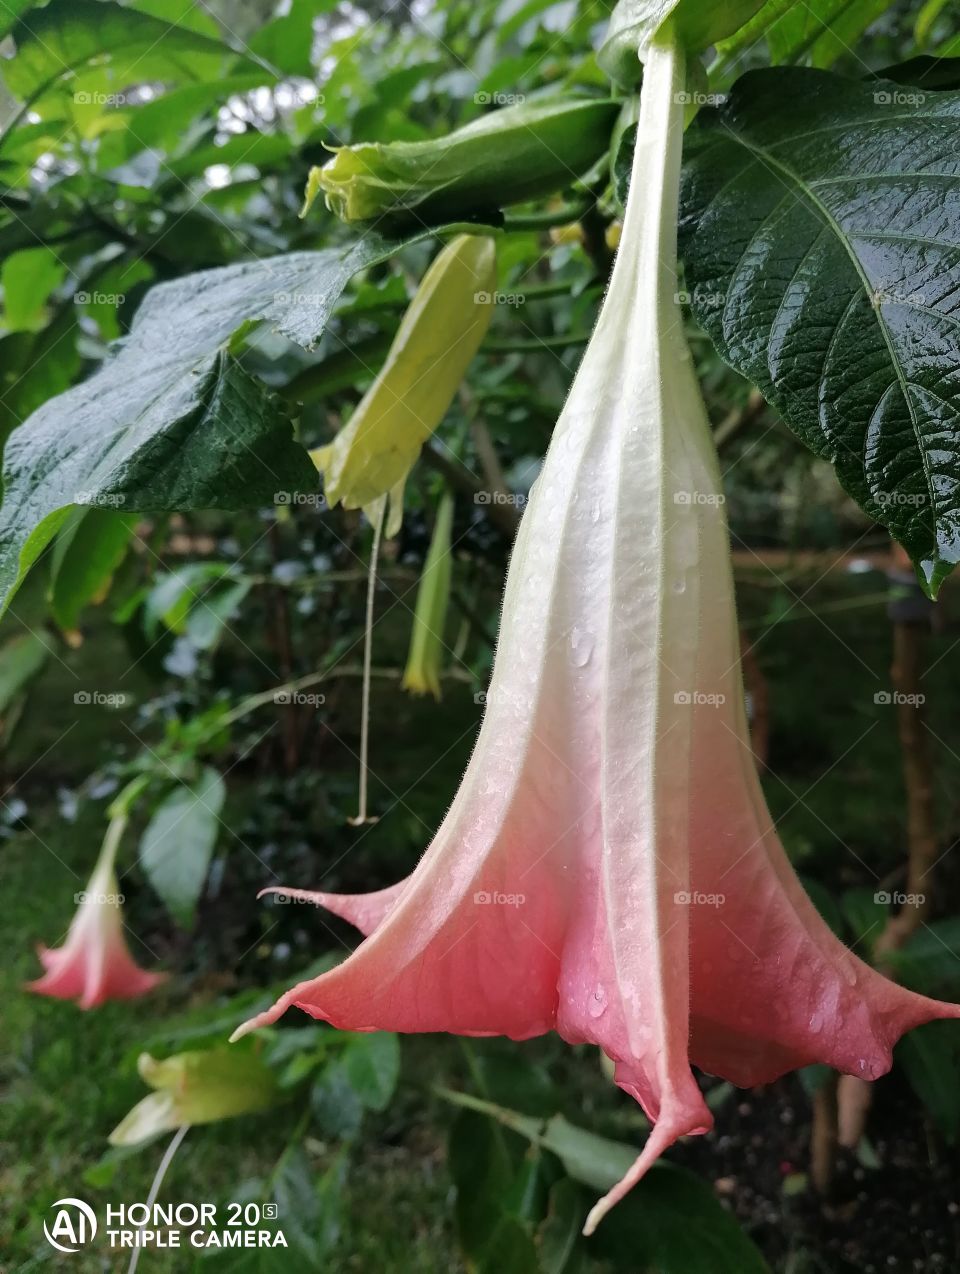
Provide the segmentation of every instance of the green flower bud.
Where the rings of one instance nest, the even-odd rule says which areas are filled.
[[[486,113],[468,125],[442,137],[423,142],[364,143],[338,148],[326,166],[311,170],[302,216],[322,190],[328,208],[344,221],[364,221],[386,216],[432,224],[478,216],[564,188],[587,171],[604,153],[620,106],[609,99],[550,98],[532,101]]]
[[[454,502],[449,492],[441,498],[433,534],[418,589],[409,655],[401,686],[417,695],[431,693],[438,701],[441,697],[440,677],[445,649],[443,635],[449,601],[451,578],[451,538]]]
[[[210,1123],[260,1110],[275,1104],[284,1096],[273,1073],[255,1050],[236,1050],[224,1046],[184,1053],[159,1060],[144,1052],[138,1059],[138,1069],[142,1079],[155,1091],[135,1105],[110,1135],[109,1142],[115,1146],[134,1146],[185,1125]]]

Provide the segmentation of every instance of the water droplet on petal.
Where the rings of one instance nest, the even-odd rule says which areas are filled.
[[[574,627],[571,632],[570,641],[573,663],[579,667],[585,666],[590,660],[593,650],[594,643],[592,638],[581,629]]]
[[[598,985],[588,1002],[588,1013],[593,1018],[598,1018],[605,1012],[607,1005],[607,996],[603,987]]]

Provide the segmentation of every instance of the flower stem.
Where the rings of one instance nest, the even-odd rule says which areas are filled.
[[[370,695],[372,658],[372,634],[375,597],[377,564],[386,509],[387,496],[377,501],[373,518],[373,539],[370,557],[366,607],[362,687],[360,760],[358,815],[350,821],[355,825],[362,825],[370,820],[367,813]]]

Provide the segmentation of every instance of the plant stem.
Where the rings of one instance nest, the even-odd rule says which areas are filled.
[[[364,645],[361,714],[360,768],[358,813],[355,819],[350,820],[353,825],[361,825],[369,821],[367,811],[370,696],[372,657],[372,635],[375,598],[377,564],[386,509],[386,497],[381,497],[377,503],[373,524],[373,540],[371,548],[367,593]]]
[[[567,224],[581,219],[587,209],[593,205],[593,199],[574,202],[540,212],[511,214],[505,217],[503,227],[506,232],[543,230]]]
[[[162,1157],[145,1202],[145,1206],[148,1211],[152,1209],[167,1171],[179,1147],[190,1128],[190,1124],[184,1124],[175,1133]],[[142,1248],[138,1247],[132,1252],[127,1274],[135,1274]]]

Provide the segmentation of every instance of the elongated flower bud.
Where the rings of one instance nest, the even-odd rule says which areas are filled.
[[[344,221],[365,221],[385,216],[430,224],[495,213],[497,209],[562,189],[584,173],[604,154],[620,106],[607,99],[547,98],[494,110],[446,136],[423,142],[361,143],[336,149],[333,160],[310,172],[304,214],[322,191],[328,208]]]
[[[325,495],[331,506],[341,501],[346,508],[369,508],[377,499],[403,484],[423,445],[442,421],[490,323],[496,279],[496,253],[492,238],[462,235],[452,240],[435,256],[403,318],[381,370],[346,424],[331,444],[311,453],[323,473]]]
[[[451,494],[447,493],[441,498],[433,534],[418,589],[409,655],[401,686],[415,694],[431,693],[438,701],[441,697],[440,678],[445,648],[443,634],[449,601],[452,568],[451,542],[454,502]]]
[[[730,556],[717,459],[676,301],[676,221],[683,120],[683,60],[668,32],[647,48],[640,118],[622,236],[607,295],[523,519],[508,574],[496,660],[478,743],[449,814],[409,880],[367,897],[314,895],[371,936],[332,971],[294,987],[244,1029],[271,1022],[293,1004],[340,1027],[530,1037],[554,1029],[568,1042],[598,1044],[614,1062],[617,1085],[640,1102],[655,1125],[634,1165],[589,1215],[587,1233],[678,1137],[706,1130],[713,1122],[690,1064],[747,1087],[816,1061],[871,1079],[889,1069],[893,1044],[911,1026],[960,1011],[897,986],[858,959],[828,928],[805,894],[778,840],[760,789],[745,718]]]

